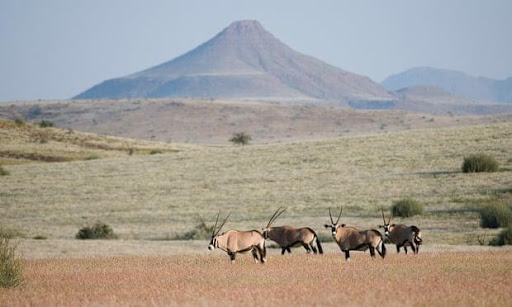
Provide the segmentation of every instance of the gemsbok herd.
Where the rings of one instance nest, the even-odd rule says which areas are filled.
[[[265,227],[260,230],[249,230],[245,231],[231,230],[221,233],[222,228],[229,218],[229,213],[218,227],[220,212],[217,216],[208,247],[210,251],[218,248],[226,252],[233,264],[238,253],[251,252],[255,262],[266,263],[266,239],[270,239],[279,245],[281,249],[281,254],[290,253],[293,246],[302,245],[308,253],[323,254],[322,246],[316,232],[308,227],[297,228],[292,226],[272,226],[273,222],[287,209],[280,207],[274,213]],[[363,230],[340,223],[342,207],[335,223],[329,207],[329,215],[331,224],[324,224],[325,228],[330,228],[334,240],[345,255],[345,260],[350,262],[350,251],[370,251],[370,256],[375,259],[375,250],[383,259],[386,254],[386,248],[384,242],[384,237],[396,246],[398,254],[402,246],[406,254],[408,245],[416,255],[422,242],[421,233],[418,227],[399,224],[390,224],[391,215],[386,223],[383,207],[381,211],[384,224],[378,226],[384,229],[384,236],[376,229]]]

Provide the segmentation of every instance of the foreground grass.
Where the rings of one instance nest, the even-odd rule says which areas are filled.
[[[508,306],[512,298],[512,278],[512,252],[487,252],[482,253],[425,253],[414,256],[392,254],[384,260],[371,260],[368,253],[355,253],[351,263],[344,263],[341,254],[329,254],[321,256],[303,255],[272,256],[266,265],[254,264],[248,255],[239,257],[238,262],[231,266],[227,256],[217,253],[207,256],[196,255],[159,257],[125,257],[74,259],[51,259],[27,261],[25,284],[15,289],[0,289],[0,299],[6,306],[35,305],[171,305],[175,304],[206,305],[367,305],[465,305]]]
[[[191,230],[201,217],[208,221],[212,220],[218,211],[232,211],[231,219],[224,227],[242,229],[261,228],[278,206],[290,207],[278,220],[278,224],[307,225],[323,234],[323,223],[328,222],[328,207],[344,206],[342,222],[363,227],[375,227],[382,223],[380,207],[389,208],[394,200],[409,197],[423,204],[425,215],[393,220],[421,227],[425,242],[456,244],[478,244],[478,236],[483,234],[494,235],[479,228],[478,210],[483,204],[498,202],[509,203],[512,199],[511,179],[512,161],[512,123],[482,126],[402,132],[383,135],[333,139],[324,141],[237,147],[207,148],[200,151],[182,151],[170,154],[142,156],[126,156],[109,159],[46,164],[12,165],[8,167],[10,176],[0,176],[0,226],[21,231],[26,238],[42,235],[52,239],[73,239],[79,228],[99,220],[110,225],[121,239],[149,239],[170,238],[175,234]],[[464,156],[474,152],[492,154],[501,165],[501,170],[493,173],[463,174],[460,168]]]

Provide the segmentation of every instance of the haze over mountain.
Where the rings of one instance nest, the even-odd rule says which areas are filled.
[[[512,77],[504,80],[498,80],[481,77],[474,77],[462,72],[453,70],[439,69],[428,67],[417,67],[391,76],[385,79],[381,84],[389,90],[396,91],[409,87],[422,86],[437,87],[443,89],[449,93],[456,96],[482,101],[512,102]]]
[[[279,99],[279,101],[321,101],[340,106],[370,106],[380,108],[380,103],[385,107],[393,103],[395,97],[380,85],[366,77],[345,71],[314,58],[295,51],[280,41],[264,29],[258,21],[238,21],[231,24],[213,38],[187,53],[163,64],[124,77],[107,80],[76,96],[75,99],[116,98],[131,98],[184,97],[210,98],[263,99]]]

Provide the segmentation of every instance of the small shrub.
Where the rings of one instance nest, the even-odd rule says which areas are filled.
[[[90,154],[89,156],[85,157],[84,161],[85,160],[93,160],[100,159],[100,156],[96,154]]]
[[[150,155],[160,154],[163,152],[160,150],[151,150],[150,153]]]
[[[22,276],[23,264],[21,259],[16,256],[16,247],[11,244],[9,238],[4,237],[0,236],[0,287],[5,288],[18,286],[22,281]]]
[[[37,235],[32,238],[35,240],[46,240],[47,238],[47,236],[41,235]]]
[[[93,226],[86,226],[80,229],[76,236],[77,239],[115,239],[118,237],[114,233],[113,229],[108,225],[104,223],[100,222],[96,222]]]
[[[0,176],[5,176],[10,175],[10,172],[9,171],[5,169],[0,165]]]
[[[393,216],[408,217],[410,217],[416,215],[421,215],[423,212],[423,207],[421,204],[414,200],[409,198],[405,198],[394,202],[394,203],[391,209],[392,211]]]
[[[196,225],[193,229],[184,233],[176,235],[174,238],[176,240],[210,240],[214,225],[212,223],[212,226],[207,226],[204,220],[201,219],[200,223]]]
[[[25,121],[23,117],[19,116],[17,116],[14,120],[15,124],[19,126],[21,126],[25,125]]]
[[[498,163],[493,156],[485,154],[475,154],[465,157],[462,166],[462,171],[466,173],[485,172],[494,172],[498,171],[499,167]]]
[[[495,246],[512,245],[512,226],[508,226],[508,227],[503,229],[500,234],[489,242],[489,245]]]
[[[503,204],[492,204],[494,205],[489,205],[485,207],[480,210],[480,226],[486,228],[493,228],[506,227],[512,224],[512,209]]]
[[[242,132],[240,133],[238,133],[234,134],[230,141],[231,142],[237,145],[247,145],[252,139],[252,137]]]
[[[43,121],[39,122],[39,125],[41,128],[52,127],[54,126],[54,123],[50,121],[45,120],[41,120]]]

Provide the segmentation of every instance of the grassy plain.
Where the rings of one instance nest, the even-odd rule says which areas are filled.
[[[478,237],[484,235],[493,236],[496,232],[483,230],[478,227],[478,207],[489,202],[511,203],[512,195],[512,122],[459,128],[427,129],[384,134],[303,142],[237,147],[204,147],[199,150],[183,150],[153,155],[122,155],[110,158],[56,163],[41,163],[3,166],[11,173],[7,176],[0,176],[0,226],[18,231],[25,238],[41,236],[51,239],[72,239],[82,225],[102,221],[112,226],[122,240],[164,240],[194,228],[201,218],[212,222],[216,213],[232,211],[231,219],[224,227],[238,229],[261,228],[279,205],[290,209],[278,219],[277,224],[307,225],[328,237],[322,226],[328,219],[328,207],[345,207],[342,222],[363,227],[375,227],[381,223],[380,207],[388,208],[397,198],[410,197],[424,204],[426,214],[403,220],[396,218],[395,222],[415,224],[422,229],[425,241],[446,244],[478,244]],[[464,174],[459,170],[465,154],[484,153],[493,155],[501,165],[500,171],[495,173]]]
[[[145,155],[153,153],[165,153],[174,152],[185,149],[191,150],[195,146],[180,145],[123,138],[80,132],[69,129],[65,130],[51,127],[42,128],[35,124],[18,124],[14,122],[0,119],[0,142],[2,146],[0,150],[0,165],[40,162],[66,162],[80,160],[92,160],[96,159],[122,157],[130,155]]]
[[[322,256],[300,255],[272,256],[266,265],[254,264],[249,256],[241,256],[235,264],[230,264],[226,255],[133,256],[73,259],[43,259],[26,261],[25,282],[22,286],[10,289],[0,289],[0,305],[8,306],[47,305],[119,305],[123,306],[164,305],[240,306],[277,305],[288,306],[307,305],[394,306],[398,305],[471,306],[509,306],[512,299],[512,251],[499,251],[478,253],[425,253],[414,256],[391,254],[385,259],[370,259],[368,254],[356,253],[350,263],[345,263],[341,254],[326,254]]]

